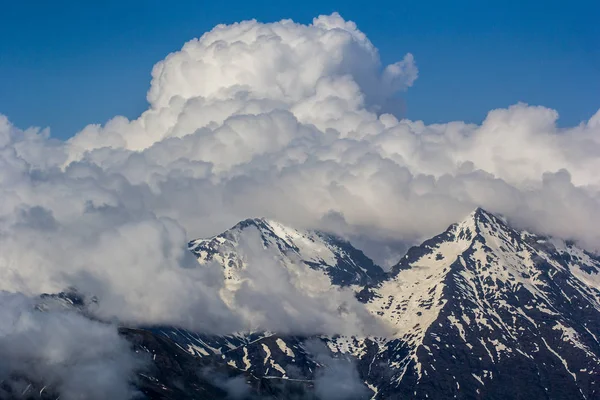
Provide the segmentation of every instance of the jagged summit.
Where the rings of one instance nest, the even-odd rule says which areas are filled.
[[[269,229],[270,224],[275,224],[276,222],[263,217],[256,217],[252,218],[248,218],[239,222],[227,231],[242,230],[251,227],[255,227],[259,229]]]
[[[489,226],[501,231],[508,231],[510,229],[503,220],[479,207],[474,210],[465,218],[461,221],[450,225],[445,231],[425,241],[420,245],[410,248],[397,264],[392,267],[391,275],[397,275],[401,270],[411,268],[412,263],[426,255],[430,254],[435,249],[441,250],[434,254],[438,261],[449,256],[443,252],[460,252],[479,235]],[[453,243],[453,245],[448,245],[448,243]]]
[[[518,393],[503,389],[506,398],[541,398],[552,389],[557,390],[556,382],[560,381],[566,398],[599,398],[598,386],[600,345],[598,339],[600,331],[600,262],[590,254],[560,240],[550,240],[511,228],[504,220],[482,209],[478,208],[462,221],[452,225],[444,232],[409,250],[393,269],[392,277],[373,290],[368,306],[394,327],[398,341],[397,350],[404,350],[395,378],[413,388],[423,385],[411,394],[416,398],[441,398],[445,395],[433,389],[440,372],[468,367],[464,372],[453,372],[454,380],[461,373],[464,379],[452,391],[457,396],[471,390],[473,396],[494,392],[503,382],[508,386],[520,381]],[[515,367],[536,373],[512,376],[511,369]]]
[[[258,233],[264,249],[276,253],[284,267],[293,268],[295,262],[300,261],[314,269],[326,272],[334,285],[364,285],[377,282],[385,276],[385,272],[361,251],[354,247],[347,241],[334,235],[319,231],[308,231],[295,229],[265,218],[251,218],[240,222],[230,229],[219,235],[210,238],[191,241],[188,246],[197,257],[201,265],[214,260],[222,265],[227,279],[238,279],[239,271],[245,267],[242,243],[251,239],[251,235]]]

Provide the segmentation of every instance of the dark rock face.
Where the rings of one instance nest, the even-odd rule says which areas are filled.
[[[146,353],[151,361],[149,368],[139,373],[135,383],[144,397],[150,399],[227,399],[231,398],[248,399],[256,398],[265,399],[276,399],[283,395],[302,395],[306,392],[310,392],[310,387],[302,383],[281,381],[277,382],[234,368],[224,362],[221,357],[196,357],[180,348],[175,342],[162,335],[149,330],[121,328],[119,332],[131,342],[136,352]]]
[[[190,242],[190,248],[201,262],[218,261],[229,279],[237,279],[236,270],[245,266],[237,245],[248,229],[257,230],[263,247],[277,250],[284,268],[292,257],[328,274],[332,285],[357,287],[356,296],[372,314],[389,326],[394,334],[387,338],[334,336],[302,337],[263,332],[217,336],[191,332],[171,327],[124,328],[120,330],[138,353],[147,354],[150,366],[139,374],[134,382],[142,397],[153,399],[316,398],[315,383],[325,370],[333,368],[322,357],[351,360],[357,379],[367,395],[357,390],[355,398],[396,399],[600,399],[600,258],[569,243],[514,230],[503,220],[479,208],[462,222],[451,225],[446,231],[413,248],[386,274],[362,253],[346,241],[321,232],[303,232],[261,219],[246,220],[215,238]],[[73,291],[43,298],[44,307],[62,305],[84,310],[91,304]],[[52,398],[50,387],[41,396],[24,398]],[[315,340],[323,348],[315,353]]]

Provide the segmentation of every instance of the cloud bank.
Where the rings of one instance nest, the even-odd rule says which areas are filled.
[[[419,73],[410,53],[396,63],[383,67],[376,48],[354,24],[335,14],[317,17],[310,26],[286,20],[266,25],[253,21],[218,26],[155,65],[148,97],[149,107],[136,121],[117,116],[102,126],[90,125],[66,142],[51,139],[47,130],[20,130],[0,117],[0,241],[4,250],[0,256],[0,289],[27,293],[56,292],[68,286],[83,287],[103,299],[103,315],[146,322],[159,321],[176,310],[174,320],[205,320],[210,327],[228,311],[215,294],[220,288],[216,271],[199,271],[183,245],[191,238],[213,235],[250,216],[264,216],[300,227],[333,229],[346,236],[365,235],[375,242],[414,241],[437,233],[478,206],[502,213],[519,226],[545,234],[577,240],[594,250],[600,241],[600,174],[600,112],[581,125],[565,129],[556,128],[557,113],[547,108],[520,104],[490,112],[482,125],[453,122],[431,125],[379,113],[383,103],[412,84]],[[210,304],[200,316],[194,304]]]
[[[479,206],[505,215],[518,227],[577,241],[593,251],[600,248],[600,111],[580,125],[559,130],[556,110],[523,104],[491,111],[480,126],[459,121],[430,125],[385,113],[386,104],[412,85],[419,73],[411,53],[392,65],[382,66],[377,49],[353,23],[336,14],[317,18],[308,26],[288,20],[267,24],[251,21],[218,26],[155,65],[148,95],[149,108],[134,121],[118,116],[102,125],[89,125],[65,143],[51,138],[48,130],[17,128],[0,115],[0,290],[31,296],[72,286],[99,297],[98,317],[134,323],[172,324],[208,331],[229,331],[249,326],[258,316],[264,328],[281,328],[282,308],[275,319],[253,307],[233,311],[219,298],[223,279],[217,267],[198,268],[184,246],[189,239],[215,235],[247,217],[264,216],[298,227],[334,230],[341,235],[360,238],[374,248],[382,244],[388,253],[366,249],[368,254],[389,254],[384,262],[393,262],[401,251],[397,243],[410,243],[438,233]],[[337,307],[315,309],[305,302],[299,331],[322,330],[323,311]],[[239,296],[261,303],[260,295],[249,289]],[[277,303],[278,291],[271,291],[270,302]]]
[[[19,294],[0,292],[0,318],[2,322],[0,329],[0,397],[5,398],[31,398],[37,395],[34,391],[60,393],[63,399],[124,399],[132,397],[136,392],[129,382],[131,370],[142,367],[143,363],[130,349],[129,343],[119,335],[115,326],[93,321],[75,312],[54,308],[44,312],[35,309],[35,300]],[[37,389],[33,389],[31,383],[38,384]]]

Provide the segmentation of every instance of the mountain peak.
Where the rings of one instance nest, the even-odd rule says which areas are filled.
[[[443,244],[455,243],[456,256],[466,249],[471,242],[487,227],[494,226],[499,229],[509,229],[504,222],[494,215],[479,206],[461,221],[451,225],[443,232],[423,242],[421,245],[410,248],[404,256],[392,269],[392,275],[396,275],[400,270],[409,269],[411,265],[423,257],[431,254]],[[446,258],[448,255],[437,253],[436,257],[442,257]]]
[[[262,217],[255,217],[253,218],[248,218],[243,220],[239,222],[234,226],[230,229],[244,229],[248,227],[253,226],[260,227],[266,224],[268,224],[268,220],[266,218]]]
[[[504,218],[500,216],[486,210],[481,207],[478,207],[470,213],[459,225],[471,225],[475,228],[478,228],[481,224],[486,225],[492,224],[504,228],[509,228]]]
[[[385,275],[384,271],[362,252],[354,247],[347,241],[334,235],[319,231],[295,229],[273,220],[262,218],[250,218],[240,222],[230,229],[212,238],[194,240],[189,243],[188,247],[198,258],[200,265],[210,261],[215,261],[222,265],[227,279],[239,280],[239,272],[246,267],[243,254],[244,250],[240,244],[249,239],[247,228],[253,227],[258,229],[263,248],[274,252],[285,268],[293,268],[296,262],[301,262],[313,269],[324,271],[329,277],[332,284],[344,286],[351,285],[364,285],[376,282],[382,279]]]

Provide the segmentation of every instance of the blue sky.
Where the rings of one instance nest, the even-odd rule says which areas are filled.
[[[589,118],[600,106],[600,24],[596,23],[600,12],[600,2],[584,0],[566,1],[410,1],[305,1],[301,2],[249,1],[210,2],[186,0],[178,1],[143,0],[90,2],[80,1],[0,1],[0,113],[5,114],[18,126],[50,126],[54,137],[68,138],[89,123],[103,123],[116,114],[134,118],[146,108],[145,94],[149,86],[151,67],[168,53],[179,49],[185,41],[198,36],[215,25],[253,18],[266,22],[287,18],[308,24],[314,16],[339,11],[344,18],[355,21],[379,49],[384,63],[397,61],[407,52],[414,53],[421,76],[404,96],[406,117],[432,123],[453,120],[480,122],[490,109],[507,106],[519,101],[547,106],[559,110],[561,126],[573,125]]]

